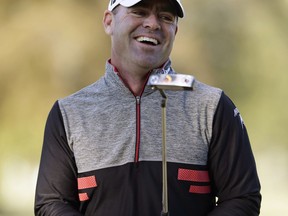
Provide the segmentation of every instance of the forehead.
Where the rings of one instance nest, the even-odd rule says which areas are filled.
[[[154,9],[162,11],[168,11],[173,13],[176,14],[175,8],[174,8],[172,3],[171,0],[143,0],[131,7],[141,7],[151,9],[151,10]]]

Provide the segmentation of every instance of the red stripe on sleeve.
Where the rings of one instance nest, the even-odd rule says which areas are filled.
[[[179,168],[181,169],[178,169],[178,180],[188,181],[201,182],[210,182],[210,180],[209,176],[208,171],[201,171],[197,170],[183,169]]]
[[[211,187],[209,186],[197,186],[191,185],[189,191],[190,193],[205,194],[211,193]]]
[[[88,194],[86,193],[79,193],[79,200],[81,201],[85,201],[89,200]]]
[[[79,191],[81,189],[85,189],[90,188],[97,187],[96,179],[95,176],[90,176],[86,177],[78,178],[78,187]]]

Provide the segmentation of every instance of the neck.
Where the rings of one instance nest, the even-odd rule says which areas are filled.
[[[125,65],[117,64],[114,63],[112,59],[111,62],[111,64],[115,67],[120,75],[121,78],[124,82],[129,88],[133,93],[135,96],[139,96],[141,93],[143,89],[149,75],[151,70],[150,70],[147,68],[134,67]]]
[[[136,96],[140,96],[143,89],[145,85],[147,80],[147,76],[149,75],[149,72],[146,72],[144,75],[140,76],[130,75],[132,74],[126,71],[119,71],[121,77],[125,83],[133,93]]]

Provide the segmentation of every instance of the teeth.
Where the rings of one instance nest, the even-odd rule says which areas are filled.
[[[142,42],[150,42],[154,44],[155,45],[159,44],[157,43],[159,42],[155,39],[147,37],[139,37],[138,36],[137,41]]]

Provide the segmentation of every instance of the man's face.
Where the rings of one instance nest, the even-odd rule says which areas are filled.
[[[111,18],[110,24],[105,29],[112,39],[112,54],[111,59],[117,68],[117,64],[123,65],[124,64],[127,66],[132,64],[147,70],[147,71],[161,66],[166,62],[170,55],[177,30],[177,17],[172,5],[171,5],[170,1],[164,0],[144,0],[139,3],[129,8],[124,7],[120,5],[111,13],[107,20],[107,13],[105,14],[104,21],[104,27],[105,25],[105,16],[107,21]]]

